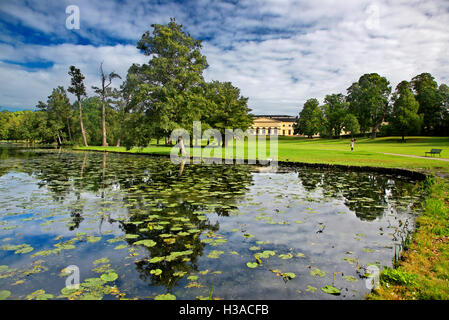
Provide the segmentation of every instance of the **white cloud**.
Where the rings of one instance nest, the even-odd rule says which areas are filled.
[[[11,59],[15,61],[24,63],[30,61],[51,61],[55,64],[50,68],[37,70],[27,69],[14,65],[0,62],[0,73],[6,76],[0,78],[0,100],[2,105],[14,107],[34,107],[39,100],[46,101],[53,88],[62,85],[67,88],[70,84],[70,78],[68,74],[70,64],[78,67],[86,78],[85,83],[88,93],[92,94],[91,85],[99,86],[99,64],[104,61],[103,68],[105,72],[113,71],[125,78],[128,68],[134,63],[142,64],[149,59],[138,52],[134,46],[128,45],[123,45],[96,47],[89,45],[85,46],[69,44],[50,46],[28,45],[15,48],[10,45],[0,44],[0,59]],[[119,86],[119,80],[114,84]]]

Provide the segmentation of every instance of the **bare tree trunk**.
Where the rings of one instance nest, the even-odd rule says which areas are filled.
[[[82,115],[82,109],[80,100],[78,100],[79,109],[80,121],[80,126],[83,139],[84,146],[86,147],[88,146],[86,137],[83,124]]]
[[[116,147],[120,147],[120,138],[118,138],[116,143]]]
[[[102,146],[108,146],[106,134],[106,122],[105,105],[103,100],[102,105]]]
[[[72,140],[71,130],[70,125],[69,119],[67,119],[68,132],[69,138],[70,143]]]
[[[61,146],[62,144],[61,139],[59,133],[57,135],[57,140],[58,146]]]

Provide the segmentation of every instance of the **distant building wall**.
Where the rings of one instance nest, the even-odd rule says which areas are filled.
[[[259,115],[254,117],[254,121],[251,127],[253,134],[258,135],[269,135],[290,136],[294,136],[294,125],[297,119],[298,118],[286,115]]]

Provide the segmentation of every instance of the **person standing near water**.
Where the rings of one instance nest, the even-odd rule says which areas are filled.
[[[354,147],[355,139],[351,139],[351,151],[353,151]]]

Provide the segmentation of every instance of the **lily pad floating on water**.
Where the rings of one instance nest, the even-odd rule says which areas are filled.
[[[25,298],[28,300],[46,300],[54,298],[55,297],[51,294],[47,294],[46,295],[45,290],[40,289],[30,294]]]
[[[318,288],[308,285],[306,289],[306,291],[311,292],[315,292],[317,289]]]
[[[113,272],[109,272],[111,273],[107,273],[103,274],[100,276],[101,280],[108,282],[110,282],[115,281],[118,277],[117,273]]]
[[[110,262],[110,261],[106,256],[105,258],[101,258],[94,261],[93,264],[95,265],[100,264],[104,264]]]
[[[220,255],[224,253],[224,251],[214,250],[212,250],[207,256],[208,258],[212,258],[215,259],[219,258]]]
[[[157,263],[164,260],[166,258],[162,257],[154,257],[148,260],[150,263]]]
[[[162,270],[160,269],[154,269],[150,271],[150,274],[153,274],[157,276],[161,274],[162,272]]]
[[[176,300],[176,296],[168,293],[166,294],[162,294],[158,295],[153,299],[156,300]]]
[[[326,293],[336,295],[340,295],[340,290],[332,286],[328,285],[325,285],[327,286],[321,288],[322,291]]]
[[[142,240],[134,242],[133,244],[139,245],[140,244],[141,244],[147,247],[152,247],[156,245],[156,242],[150,239],[145,239],[147,240]]]
[[[280,254],[278,257],[284,260],[293,258],[293,254],[289,253],[287,254]]]
[[[317,268],[315,268],[309,272],[312,276],[316,276],[323,277],[327,274],[325,272]]]
[[[343,276],[342,278],[347,281],[350,282],[354,282],[358,281],[356,277],[352,276]]]
[[[0,290],[0,300],[6,300],[11,294],[11,292],[7,290]]]
[[[246,263],[247,267],[252,268],[256,268],[258,265],[258,263],[256,262],[248,262]]]

